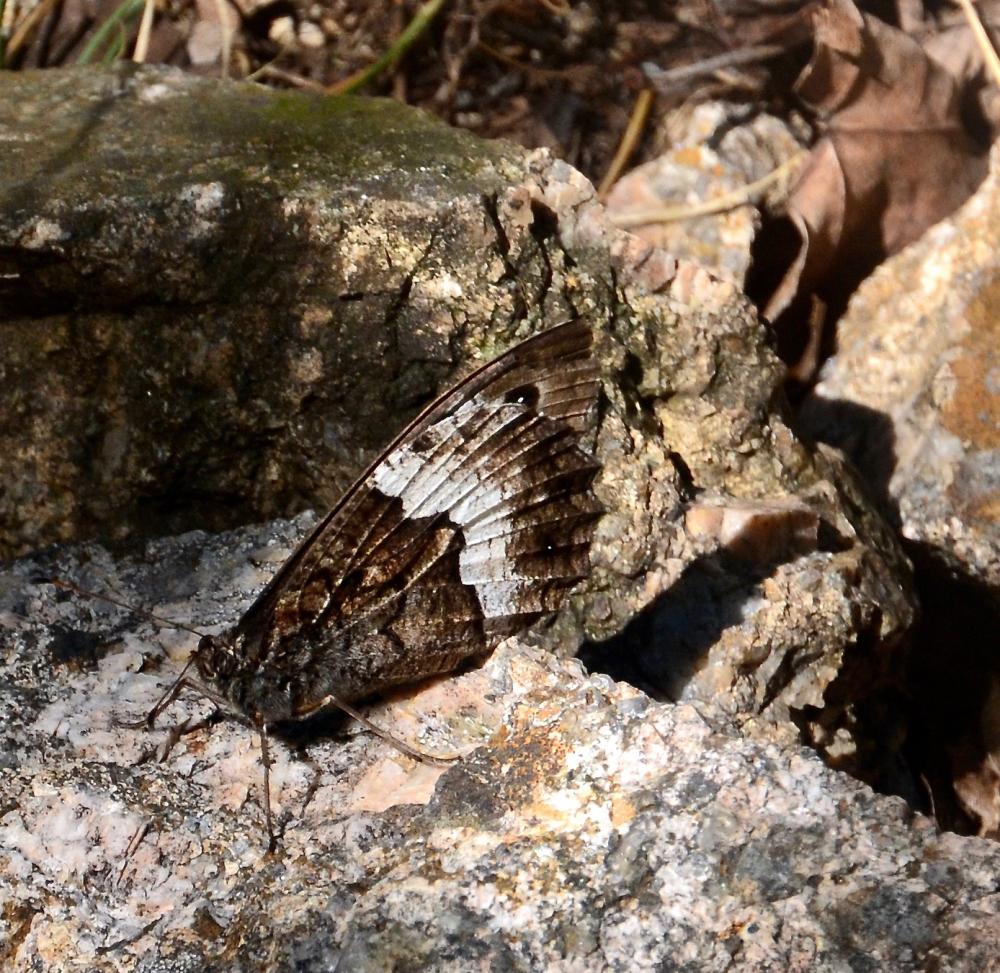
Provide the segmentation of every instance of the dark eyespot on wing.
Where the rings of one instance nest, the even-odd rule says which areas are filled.
[[[245,633],[256,632],[260,664],[284,665],[296,650],[319,661],[334,632],[353,632],[385,658],[357,660],[356,684],[371,691],[448,670],[464,657],[479,654],[561,604],[568,590],[589,572],[589,549],[602,508],[591,490],[598,464],[579,446],[579,435],[593,419],[599,386],[589,327],[574,321],[521,344],[472,375],[426,409],[356,483],[290,559],[240,624]]]
[[[540,392],[537,385],[531,383],[513,388],[506,392],[503,397],[503,401],[510,403],[514,403],[525,406],[529,409],[534,410],[538,407],[540,396]]]

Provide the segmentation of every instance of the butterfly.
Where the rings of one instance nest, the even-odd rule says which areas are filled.
[[[275,843],[270,807],[266,733],[271,727],[333,709],[343,710],[408,753],[426,757],[369,722],[353,704],[384,691],[452,671],[468,660],[487,656],[499,643],[559,608],[569,591],[590,572],[590,548],[603,508],[592,489],[600,465],[583,446],[594,426],[600,385],[591,329],[578,318],[529,339],[470,374],[427,407],[361,475],[291,555],[236,625],[220,635],[204,635],[183,671],[143,722],[149,727],[184,687],[193,688],[259,732],[265,773],[264,808],[272,848]]]

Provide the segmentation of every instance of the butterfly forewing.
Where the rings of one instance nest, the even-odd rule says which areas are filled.
[[[347,701],[453,669],[465,658],[486,654],[501,640],[559,606],[568,590],[589,572],[589,549],[601,507],[591,489],[598,466],[580,444],[594,417],[599,381],[591,354],[592,332],[577,320],[530,339],[475,372],[428,407],[367,470],[297,550],[236,628],[235,639],[245,673],[272,684],[277,674],[291,687],[288,713],[269,712],[262,702],[256,714],[265,719],[294,715],[329,693]],[[248,700],[245,677],[239,705],[254,706],[252,689]]]

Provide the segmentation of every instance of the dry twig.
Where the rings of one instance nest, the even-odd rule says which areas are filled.
[[[132,60],[137,63],[143,63],[147,57],[155,10],[155,0],[146,0],[132,56]]]
[[[619,177],[637,145],[650,113],[655,97],[654,92],[648,88],[642,90],[637,98],[627,126],[612,160],[598,188],[598,198],[603,200]]]
[[[5,49],[5,58],[9,59],[15,56],[18,52],[27,42],[36,28],[54,7],[58,4],[61,0],[42,0],[39,4],[28,13],[14,31]]]
[[[995,84],[1000,87],[1000,59],[971,0],[956,0],[967,20],[970,28],[981,50],[985,62],[993,78]]]
[[[750,203],[755,196],[770,186],[790,176],[794,168],[810,154],[807,150],[801,150],[762,178],[717,197],[694,204],[658,206],[611,215],[610,219],[617,226],[627,229],[646,224],[674,222],[722,212]]]

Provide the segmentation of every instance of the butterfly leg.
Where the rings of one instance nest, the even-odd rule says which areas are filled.
[[[267,727],[263,721],[258,719],[254,724],[259,736],[261,751],[261,760],[263,767],[263,806],[268,836],[268,852],[274,852],[277,847],[277,835],[275,831],[270,795],[270,758],[268,742]]]
[[[462,756],[459,752],[444,754],[434,754],[423,751],[395,737],[385,730],[372,722],[354,707],[331,694],[324,697],[307,710],[297,715],[303,718],[332,707],[339,709],[402,753],[422,762],[445,767]]]
[[[171,684],[143,719],[135,721],[123,721],[118,724],[128,729],[153,729],[156,720],[161,713],[171,705],[183,689],[188,685],[187,674],[194,662],[194,657],[186,663],[179,676]]]

